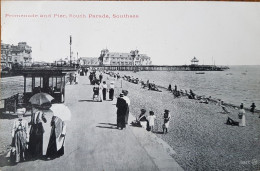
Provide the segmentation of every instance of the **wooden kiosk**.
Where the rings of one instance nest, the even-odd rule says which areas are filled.
[[[42,92],[47,93],[54,97],[53,103],[63,103],[65,98],[65,86],[66,84],[69,80],[69,75],[72,73],[76,72],[76,69],[71,68],[59,67],[45,67],[41,68],[37,67],[38,68],[29,67],[31,68],[25,68],[21,70],[22,75],[23,73],[24,79],[24,93],[23,100],[25,104],[29,104],[29,99],[35,94]]]

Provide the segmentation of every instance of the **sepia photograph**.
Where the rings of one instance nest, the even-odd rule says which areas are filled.
[[[1,1],[1,13],[0,128],[0,171],[53,171],[193,171],[260,171],[260,2],[186,1]]]

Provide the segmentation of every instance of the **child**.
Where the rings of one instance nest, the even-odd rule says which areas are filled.
[[[12,132],[12,146],[15,152],[15,156],[13,156],[15,160],[16,164],[17,163],[21,161],[24,161],[26,156],[25,155],[27,154],[25,154],[27,150],[27,144],[29,141],[29,136],[28,123],[24,118],[23,120],[23,116],[25,112],[25,108],[21,108],[23,109],[17,109],[17,110],[16,114],[18,115],[18,119],[14,121]]]
[[[164,119],[163,130],[163,134],[166,130],[166,133],[168,133],[169,124],[171,116],[169,110],[165,110],[164,115]]]
[[[154,121],[156,117],[157,116],[155,116],[153,111],[150,111],[149,114],[151,115],[148,116],[148,120],[151,132],[153,132],[154,126]]]

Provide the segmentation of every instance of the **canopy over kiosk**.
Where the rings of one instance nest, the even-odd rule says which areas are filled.
[[[29,99],[35,94],[42,92],[47,93],[54,97],[54,98],[53,102],[58,103],[63,103],[65,98],[65,85],[69,78],[70,77],[65,75],[72,73],[73,73],[77,70],[76,69],[70,68],[41,68],[37,67],[39,68],[26,68],[21,70],[22,75],[23,73],[24,79],[24,103],[29,103]]]

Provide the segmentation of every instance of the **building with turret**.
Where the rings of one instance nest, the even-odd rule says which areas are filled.
[[[149,57],[145,54],[140,54],[138,50],[134,50],[130,51],[130,53],[109,52],[109,50],[107,49],[102,49],[101,52],[99,59],[99,61],[100,65],[111,66],[125,66],[144,65],[151,65],[152,63],[151,58]]]

